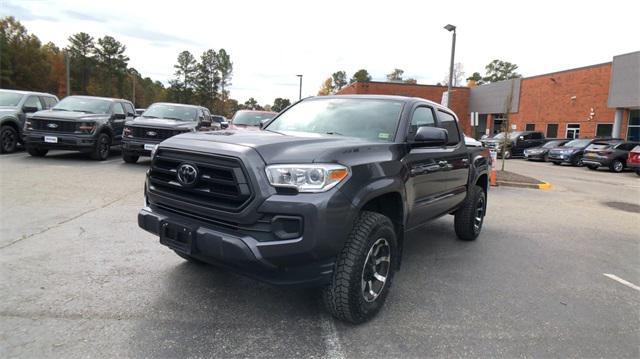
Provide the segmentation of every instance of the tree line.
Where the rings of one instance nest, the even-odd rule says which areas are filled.
[[[161,82],[144,76],[134,68],[129,66],[129,58],[126,53],[126,46],[113,37],[107,35],[97,39],[85,32],[78,32],[68,37],[68,45],[62,49],[50,42],[43,45],[36,35],[29,33],[25,27],[12,16],[0,18],[0,88],[6,88],[46,92],[56,94],[61,98],[67,95],[66,61],[69,61],[70,94],[124,98],[133,100],[136,107],[147,108],[151,103],[164,101],[200,105],[209,108],[212,112],[230,117],[239,109],[263,109],[279,111],[291,104],[288,99],[276,98],[273,105],[260,106],[253,97],[243,104],[229,97],[229,88],[233,73],[233,64],[230,54],[224,49],[210,49],[203,52],[198,59],[188,51],[183,51],[178,55],[174,69],[174,76],[166,86]]]

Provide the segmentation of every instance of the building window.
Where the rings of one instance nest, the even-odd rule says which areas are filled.
[[[557,138],[558,130],[558,124],[547,124],[546,137],[549,138]]]
[[[629,121],[627,133],[627,141],[640,141],[640,110],[631,110],[629,116]]]
[[[525,127],[525,131],[535,131],[535,124],[526,124]]]
[[[612,136],[613,126],[613,124],[597,124],[596,131],[596,137],[608,137]]]
[[[578,124],[567,124],[566,137],[566,138],[571,139],[578,139],[580,134],[580,125]]]

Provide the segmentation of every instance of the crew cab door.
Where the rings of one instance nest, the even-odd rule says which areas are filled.
[[[410,210],[407,222],[407,229],[416,227],[433,218],[448,212],[464,200],[469,169],[468,154],[454,116],[449,113],[434,109],[427,105],[419,104],[413,110],[407,141],[411,148],[403,161],[409,172],[409,177],[406,183],[406,189],[407,199]],[[436,126],[447,130],[449,139],[445,146],[436,146],[416,147],[412,145],[417,129],[422,126]]]
[[[127,119],[127,115],[122,103],[118,102],[114,102],[112,105],[112,115],[110,120],[112,129],[114,134],[114,143],[121,140],[124,127],[124,124]],[[130,119],[133,119],[133,115],[131,115]]]

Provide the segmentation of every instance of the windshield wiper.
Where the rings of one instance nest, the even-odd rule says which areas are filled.
[[[52,111],[69,111],[71,110],[60,108],[53,108]]]
[[[144,115],[140,117],[151,118],[158,118],[157,116],[145,115]]]
[[[168,119],[180,121],[185,121],[184,119],[172,117],[163,117],[164,119]]]
[[[333,131],[329,131],[324,133],[330,135],[335,135],[344,136],[344,135],[338,132]]]

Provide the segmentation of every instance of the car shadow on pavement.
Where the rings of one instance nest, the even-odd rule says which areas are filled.
[[[278,288],[228,272],[216,267],[185,262],[170,269],[164,277],[159,277],[163,281],[156,298],[150,298],[152,302],[147,316],[137,325],[132,334],[131,357],[227,357],[231,356],[250,357],[260,353],[280,353],[279,357],[320,356],[325,351],[321,335],[322,329],[318,321],[319,305],[317,290]]]

